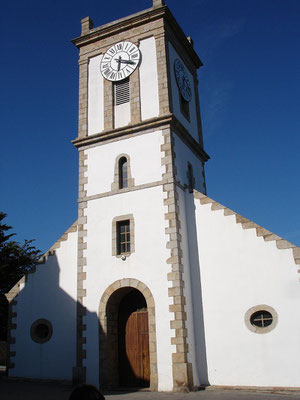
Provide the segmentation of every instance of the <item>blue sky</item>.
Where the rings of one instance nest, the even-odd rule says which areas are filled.
[[[299,48],[300,26],[300,0],[188,0],[184,2],[171,0],[167,4],[186,34],[193,37],[196,50],[204,65],[199,72],[199,88],[205,148],[211,157],[206,168],[208,195],[223,204],[288,240],[300,246],[300,187],[299,183],[300,125],[300,55]],[[1,88],[1,186],[0,209],[8,214],[7,223],[13,226],[19,240],[35,238],[37,247],[45,252],[77,218],[77,151],[69,141],[77,137],[78,51],[69,41],[80,35],[80,19],[89,15],[97,26],[152,6],[151,0],[134,0],[107,2],[92,0],[79,1],[53,0],[12,1],[1,4],[0,31],[2,37]]]

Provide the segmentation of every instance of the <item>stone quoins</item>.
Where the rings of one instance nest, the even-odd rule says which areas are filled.
[[[158,7],[164,6],[165,5],[165,1],[163,0],[153,0],[153,8]]]
[[[283,239],[277,235],[246,218],[238,214],[233,211],[210,198],[203,194],[195,190],[194,191],[194,198],[199,199],[202,205],[207,204],[211,204],[211,211],[224,210],[224,216],[232,215],[236,215],[236,223],[240,223],[244,229],[256,229],[256,235],[259,237],[263,237],[265,241],[276,241],[276,245],[278,249],[293,249],[293,257],[296,265],[300,265],[300,248],[289,242]]]
[[[21,284],[25,284],[26,280],[26,276],[23,276],[11,290],[5,295],[9,303],[8,316],[8,323],[7,356],[7,364],[9,369],[13,369],[16,365],[11,360],[12,357],[15,357],[16,353],[15,351],[11,351],[11,344],[16,344],[16,339],[12,331],[17,329],[17,323],[13,322],[13,318],[17,318],[17,312],[15,308],[17,305],[17,298],[20,291]]]
[[[141,113],[140,92],[140,85],[139,72],[137,69],[130,77],[130,100],[131,120],[131,124],[133,124],[141,122]]]
[[[81,36],[83,36],[89,33],[92,28],[93,30],[93,21],[90,17],[86,17],[81,20]]]
[[[155,309],[155,304],[153,296],[149,288],[141,281],[131,278],[124,278],[113,283],[105,290],[101,298],[99,306],[98,315],[100,327],[99,332],[100,361],[104,359],[104,351],[102,342],[107,335],[107,305],[113,293],[122,288],[129,287],[135,288],[140,291],[146,300],[148,313],[149,341],[150,365],[150,389],[154,391],[157,390],[158,385],[157,368],[157,357],[156,334]]]
[[[162,157],[161,164],[166,166],[166,173],[169,179],[167,183],[163,185],[163,189],[167,196],[163,201],[165,206],[167,206],[167,211],[164,219],[168,221],[168,227],[164,230],[169,239],[166,246],[170,251],[170,256],[165,262],[171,266],[171,271],[167,275],[167,279],[173,284],[168,290],[168,295],[173,298],[173,304],[169,306],[169,311],[174,314],[174,319],[170,321],[170,328],[175,330],[175,337],[171,338],[171,344],[176,346],[176,352],[172,354],[173,380],[174,390],[178,391],[185,390],[193,386],[193,376],[191,370],[191,366],[187,362],[187,354],[189,350],[187,342],[187,335],[185,306],[186,302],[184,292],[183,268],[182,259],[180,225],[178,201],[178,196],[175,183],[175,175],[176,173],[174,165],[175,154],[173,148],[173,144],[170,130],[163,130],[164,140],[164,144],[161,145]]]
[[[105,79],[103,80],[104,90],[104,97],[103,101],[104,105],[104,130],[114,129],[114,117],[113,112],[114,108],[113,103],[113,83]]]
[[[87,326],[84,323],[84,318],[86,315],[86,308],[84,305],[84,299],[87,295],[86,290],[84,287],[84,282],[86,279],[87,272],[84,270],[88,264],[85,256],[85,252],[87,248],[87,244],[86,240],[87,232],[86,228],[87,220],[85,213],[87,206],[87,202],[85,201],[79,203],[78,212],[78,219],[77,223],[78,233],[77,268],[77,334],[76,357],[76,366],[73,370],[73,377],[74,381],[83,382],[85,381],[85,376],[86,370],[83,365],[83,361],[86,357],[86,351],[84,347],[87,339],[83,336]],[[86,175],[88,168],[87,162],[88,158],[87,154],[83,150],[79,152],[79,185],[78,198],[81,199],[86,198],[87,192],[84,186],[88,183],[88,179]]]
[[[87,136],[88,113],[88,59],[84,60],[79,60],[79,104],[78,127],[78,137],[82,138],[83,137]]]
[[[159,114],[161,115],[168,114],[170,111],[169,97],[168,84],[168,80],[167,61],[166,63],[167,57],[167,52],[166,48],[167,44],[166,44],[164,35],[156,34],[155,37],[157,60],[158,83],[159,87]]]

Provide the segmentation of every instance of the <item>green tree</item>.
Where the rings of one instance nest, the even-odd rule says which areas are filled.
[[[7,214],[0,212],[0,340],[6,340],[7,322],[7,301],[4,295],[6,293],[15,285],[22,276],[30,271],[36,264],[42,253],[33,246],[33,240],[25,240],[23,245],[10,239],[16,234],[9,232],[13,228],[5,224],[3,221]]]

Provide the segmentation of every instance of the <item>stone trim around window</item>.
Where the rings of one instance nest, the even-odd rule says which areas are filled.
[[[277,326],[278,320],[278,316],[276,311],[271,307],[267,305],[258,305],[251,308],[246,312],[245,317],[245,323],[248,329],[252,332],[260,334],[267,333],[273,330]],[[270,313],[272,315],[273,319],[272,323],[268,326],[264,327],[260,327],[256,326],[251,323],[251,316],[258,311],[266,311]]]
[[[118,155],[115,162],[114,173],[114,180],[112,184],[111,185],[111,190],[114,191],[121,191],[129,188],[134,186],[134,179],[131,174],[131,169],[130,158],[128,154],[123,153],[123,154]],[[127,159],[127,172],[128,180],[127,178],[128,185],[126,188],[120,189],[120,181],[119,166],[119,162],[122,157],[123,159],[123,157]]]
[[[50,321],[46,319],[38,319],[31,325],[30,334],[33,341],[39,344],[42,344],[48,342],[51,338],[53,333],[53,329],[52,325]],[[43,326],[42,325],[47,326],[48,330],[47,334],[45,335],[40,336],[38,332],[38,327]]]
[[[189,193],[193,193],[195,186],[195,179],[193,169],[192,163],[188,162],[187,175],[186,173],[188,182],[187,186],[189,190]]]
[[[129,257],[131,254],[135,252],[135,226],[134,221],[133,214],[128,214],[126,215],[118,216],[114,218],[113,217],[112,226],[112,255],[118,258],[120,258],[123,256]],[[125,220],[129,220],[130,228],[130,252],[126,253],[118,254],[118,250],[117,248],[118,244],[117,235],[117,223],[121,221],[127,221]]]

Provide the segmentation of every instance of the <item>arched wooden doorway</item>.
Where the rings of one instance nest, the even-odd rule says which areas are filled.
[[[150,387],[151,390],[157,390],[157,366],[155,316],[154,300],[150,291],[143,283],[133,279],[123,279],[109,286],[102,296],[99,308],[99,382],[102,387],[114,388],[119,387]]]
[[[149,387],[150,383],[150,372],[149,341],[148,316],[147,305],[144,296],[136,289],[132,289],[129,293],[125,294],[119,305],[118,314],[118,361],[119,383],[120,387]]]

